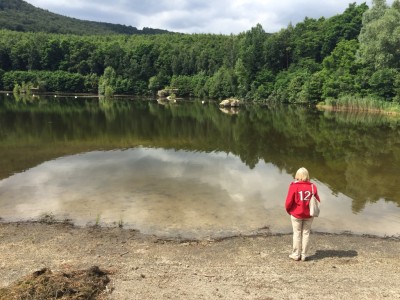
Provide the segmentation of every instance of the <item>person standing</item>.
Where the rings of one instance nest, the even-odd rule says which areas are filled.
[[[309,243],[311,227],[314,217],[310,216],[309,202],[313,193],[320,203],[320,200],[316,186],[310,182],[309,171],[303,167],[296,172],[295,179],[296,180],[289,185],[288,193],[286,198],[285,207],[288,214],[291,215],[291,219],[293,230],[293,247],[292,252],[288,257],[296,261],[300,260],[305,261],[309,255]]]

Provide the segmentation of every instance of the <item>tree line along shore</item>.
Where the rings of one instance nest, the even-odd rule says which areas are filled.
[[[375,1],[370,9],[366,4],[350,4],[344,12],[330,18],[307,19],[295,25],[290,25],[276,33],[267,33],[259,23],[248,31],[235,35],[197,34],[180,34],[176,33],[130,35],[124,34],[88,35],[57,34],[38,32],[20,32],[0,29],[0,90],[12,90],[16,93],[26,93],[33,89],[40,92],[92,93],[109,96],[117,94],[142,95],[156,95],[158,90],[166,88],[176,89],[178,97],[189,97],[219,99],[235,97],[245,102],[267,102],[321,104],[336,107],[344,106],[351,108],[399,112],[400,92],[400,55],[397,50],[400,46],[400,1],[396,0],[389,6],[383,0]]]

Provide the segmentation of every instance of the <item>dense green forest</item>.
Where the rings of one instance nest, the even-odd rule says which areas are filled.
[[[5,30],[0,31],[0,90],[20,90],[23,83],[27,91],[32,85],[43,91],[86,92],[110,95],[117,94],[152,94],[165,87],[178,88],[177,96],[220,99],[234,96],[249,102],[273,101],[295,103],[318,103],[322,101],[331,105],[343,103],[359,107],[383,107],[400,101],[400,0],[395,0],[390,7],[385,0],[374,0],[371,9],[365,4],[350,4],[344,12],[333,17],[316,19],[308,18],[294,26],[290,25],[276,33],[267,33],[259,24],[247,31],[237,35],[192,34],[122,35],[66,35],[35,32],[27,33]]]
[[[134,27],[116,24],[80,20],[56,14],[36,7],[22,0],[0,0],[0,28],[24,32],[44,32],[64,34],[92,35],[109,34],[152,34],[169,33],[166,30],[147,28],[140,30]]]

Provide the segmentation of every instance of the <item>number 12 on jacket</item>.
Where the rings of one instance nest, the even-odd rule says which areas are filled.
[[[299,192],[300,200],[303,201],[309,201],[311,198],[312,193],[309,191],[299,191],[298,194]]]

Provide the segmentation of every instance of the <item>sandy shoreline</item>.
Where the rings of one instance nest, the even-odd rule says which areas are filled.
[[[54,271],[89,268],[94,265],[110,272],[109,292],[104,294],[104,299],[287,299],[400,299],[400,240],[396,239],[349,235],[320,234],[314,233],[312,237],[312,250],[314,254],[308,262],[295,262],[288,259],[291,242],[291,235],[259,235],[252,237],[237,237],[218,240],[187,241],[183,240],[167,240],[152,236],[142,235],[136,231],[121,228],[77,227],[67,224],[28,223],[0,223],[0,287],[4,287],[24,276],[45,267]],[[315,286],[314,290],[308,287],[311,283]]]

